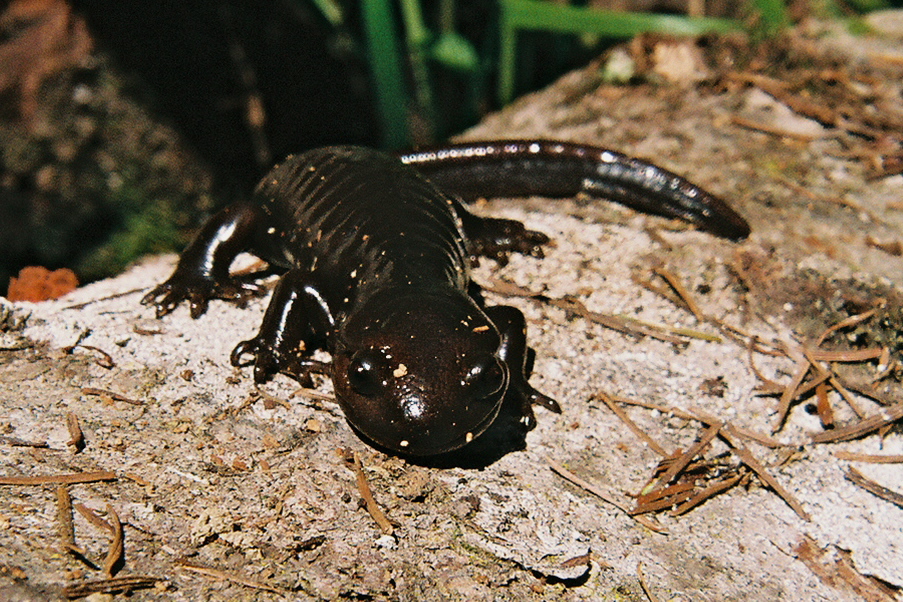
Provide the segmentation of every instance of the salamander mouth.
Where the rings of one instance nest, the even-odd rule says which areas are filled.
[[[454,439],[444,446],[437,447],[429,454],[438,454],[453,451],[463,447],[468,444],[481,435],[488,429],[497,418],[505,395],[501,395],[490,412],[475,425],[466,431],[460,436]]]
[[[377,447],[389,452],[403,456],[427,457],[434,456],[457,450],[465,446],[485,432],[497,418],[501,409],[504,395],[500,395],[489,411],[473,425],[457,431],[462,433],[450,439],[440,439],[433,435],[426,429],[421,430],[412,432],[410,438],[397,437],[391,440],[384,437],[374,437],[349,420],[348,423],[357,434]]]

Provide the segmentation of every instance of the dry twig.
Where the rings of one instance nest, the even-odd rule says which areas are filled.
[[[694,414],[677,408],[673,408],[652,402],[648,402],[636,400],[620,396],[612,396],[613,400],[619,403],[655,410],[666,414],[670,414],[685,420],[699,420]]]
[[[99,366],[108,369],[115,367],[115,363],[111,355],[105,351],[95,346],[89,345],[85,345],[81,343],[77,343],[77,344],[62,348],[64,353],[69,354],[73,353],[76,348],[81,348],[86,350],[93,351],[98,355],[94,361]]]
[[[684,328],[676,328],[660,325],[652,324],[625,316],[604,314],[590,310],[581,302],[575,299],[560,299],[544,297],[534,299],[573,313],[585,319],[621,333],[636,336],[645,336],[673,344],[684,346],[689,338],[712,340],[712,335]]]
[[[831,374],[830,381],[835,390],[841,395],[848,405],[859,418],[865,417],[865,412],[861,408],[852,394],[844,385],[836,375]]]
[[[859,486],[876,496],[903,508],[903,495],[887,488],[866,477],[852,467],[848,467],[847,471],[844,476],[849,480]]]
[[[108,533],[113,534],[114,532],[114,526],[98,515],[95,511],[81,503],[76,503],[74,506],[75,510],[90,523]]]
[[[107,511],[112,527],[112,540],[103,567],[104,573],[108,579],[112,579],[119,568],[124,561],[124,539],[121,521],[111,504],[107,504]]]
[[[3,444],[15,447],[49,448],[49,444],[46,442],[37,442],[24,440],[19,438],[2,435],[0,435],[0,444]]]
[[[667,530],[661,526],[646,517],[640,516],[634,516],[625,506],[605,492],[599,487],[583,479],[548,457],[546,461],[550,469],[557,474],[565,479],[598,497],[616,508],[642,525],[657,533],[663,534],[667,534]]]
[[[692,412],[685,411],[678,408],[674,408],[655,403],[636,400],[620,396],[611,396],[616,402],[654,410],[686,420],[692,420],[710,425],[721,421],[699,410]],[[725,423],[724,428],[735,436],[752,440],[766,447],[773,448],[786,447],[784,444],[764,434],[744,428],[735,426],[729,423]]]
[[[807,352],[813,360],[819,361],[856,363],[881,358],[885,353],[885,349],[882,347],[857,350],[840,350],[836,351],[826,350],[807,350]]]
[[[729,436],[725,436],[732,446],[735,452],[742,462],[754,472],[762,481],[765,484],[778,494],[801,518],[807,521],[811,520],[809,515],[803,508],[801,504],[775,479],[767,472],[762,464],[744,447],[731,440]]]
[[[670,508],[685,501],[694,495],[695,483],[682,483],[655,489],[645,494],[638,496],[636,500],[635,507],[630,511],[630,515],[633,516],[655,512]]]
[[[673,344],[686,344],[688,339],[694,339],[721,341],[717,336],[690,329],[669,327],[664,325],[653,324],[622,315],[603,314],[589,310],[581,301],[571,298],[553,298],[518,286],[510,282],[496,279],[491,287],[482,287],[487,291],[509,296],[515,296],[527,298],[536,302],[551,305],[575,314],[587,320],[624,334],[639,337],[645,336]]]
[[[599,391],[592,397],[600,400],[619,418],[627,425],[629,429],[650,446],[655,452],[664,457],[670,457],[669,453],[637,425],[622,409],[618,407],[612,399],[605,392]]]
[[[645,576],[642,569],[642,563],[638,563],[637,568],[637,574],[638,580],[643,591],[647,597],[650,602],[659,602],[658,597],[654,595],[649,587],[646,582]]]
[[[745,428],[726,423],[724,427],[726,431],[735,436],[750,440],[772,449],[783,448],[787,445],[764,434]]]
[[[790,382],[786,386],[779,401],[778,415],[772,428],[773,433],[779,431],[783,425],[790,408],[792,402],[797,396],[797,392],[805,377],[811,368],[811,365],[807,359],[801,358],[796,364],[794,374]]]
[[[855,439],[891,424],[903,418],[903,402],[898,402],[892,406],[882,409],[876,414],[860,420],[846,426],[823,432],[812,436],[812,441],[818,443],[838,442]]]
[[[732,488],[740,482],[746,475],[746,473],[739,473],[730,477],[715,482],[709,485],[695,495],[672,510],[670,514],[673,516],[678,516],[683,514],[707,500],[719,494]]]
[[[138,406],[144,405],[144,402],[130,398],[115,392],[97,388],[86,387],[81,389],[82,395],[99,396],[103,399],[108,399],[114,401],[119,401]]]
[[[857,325],[873,317],[877,312],[879,308],[874,308],[865,312],[851,316],[836,323],[825,330],[815,342],[814,347],[819,348],[830,335],[839,330]]]
[[[374,498],[362,466],[359,453],[354,452],[351,459],[353,468],[356,475],[357,485],[359,492],[365,503],[368,512],[378,525],[383,534],[388,535],[392,535],[394,531],[393,526]]]
[[[655,267],[653,272],[663,278],[675,292],[694,316],[702,323],[708,320],[693,297],[691,296],[678,277],[670,271],[662,267]]]
[[[699,440],[689,448],[678,458],[673,463],[658,480],[658,487],[663,486],[670,482],[687,467],[691,461],[705,449],[714,438],[718,436],[723,425],[722,423],[717,422],[709,427]]]
[[[823,382],[815,387],[817,404],[816,405],[818,416],[823,427],[827,429],[833,427],[834,423],[834,414],[828,398],[828,386]]]
[[[127,593],[141,589],[146,589],[155,587],[166,582],[165,578],[141,575],[132,575],[108,579],[87,581],[68,585],[62,589],[62,595],[67,599],[74,599],[86,597],[96,593],[110,594]]]
[[[255,580],[233,573],[191,562],[185,559],[178,560],[177,566],[182,569],[205,576],[220,580],[227,581],[248,587],[282,595],[288,595],[288,592],[262,582]]]
[[[85,445],[84,435],[80,427],[78,416],[73,412],[67,412],[67,427],[70,435],[70,439],[67,443],[76,453],[84,449]]]
[[[114,472],[106,471],[93,472],[28,477],[0,476],[0,485],[35,485],[89,483],[93,482],[117,480],[117,476]]]
[[[67,486],[61,485],[56,489],[57,509],[57,519],[60,539],[61,541],[61,549],[67,552],[76,548],[75,541],[75,535],[72,511],[71,497]]]
[[[857,453],[842,451],[835,451],[834,453],[835,457],[841,460],[862,462],[869,463],[903,463],[903,455],[876,455]]]
[[[730,123],[744,128],[777,136],[784,138],[789,138],[809,142],[815,140],[820,137],[817,135],[790,130],[776,126],[756,121],[733,114],[730,118]]]

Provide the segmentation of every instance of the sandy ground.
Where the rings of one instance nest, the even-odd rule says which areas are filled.
[[[488,302],[514,304],[526,313],[537,358],[531,383],[563,404],[562,416],[537,409],[539,423],[522,448],[460,457],[444,466],[417,465],[373,451],[348,429],[324,381],[313,396],[281,376],[257,391],[248,372],[227,365],[231,347],[255,333],[266,300],[255,300],[243,309],[215,301],[202,319],[192,321],[184,307],[159,322],[138,299],[171,271],[175,257],[152,258],[116,278],[85,287],[54,303],[3,305],[6,328],[0,340],[0,475],[16,477],[113,470],[116,480],[69,486],[72,501],[113,522],[111,508],[124,524],[124,557],[116,574],[157,576],[158,587],[134,592],[134,600],[337,599],[459,600],[492,599],[556,600],[645,599],[643,584],[660,600],[892,600],[892,587],[903,587],[903,508],[870,494],[844,477],[849,465],[890,489],[903,492],[901,465],[842,461],[836,451],[903,455],[899,430],[842,443],[813,444],[812,436],[823,431],[810,398],[794,403],[783,427],[772,435],[779,399],[760,394],[761,376],[786,386],[796,370],[791,358],[749,352],[744,340],[731,340],[681,306],[638,284],[660,266],[677,275],[705,313],[777,345],[797,349],[833,323],[884,301],[889,314],[833,337],[825,347],[844,350],[896,340],[903,259],[866,242],[900,238],[903,175],[867,181],[862,165],[827,154],[838,143],[830,132],[804,143],[736,127],[724,118],[762,104],[754,90],[739,88],[715,94],[691,89],[587,85],[594,74],[584,70],[490,118],[467,137],[557,137],[609,146],[652,159],[724,196],[750,220],[754,234],[744,243],[732,243],[623,210],[544,200],[491,202],[478,210],[521,220],[555,239],[545,259],[515,257],[504,269],[486,261],[475,280],[488,286],[501,279],[554,298],[575,296],[591,310],[710,335],[673,343],[618,333],[549,304],[489,293]],[[770,435],[784,446],[774,449],[736,437],[803,509],[797,513],[757,476],[681,516],[654,515],[658,533],[551,469],[559,464],[628,509],[661,458],[598,399],[600,393],[711,415],[738,428]],[[0,485],[0,599],[55,600],[63,585],[101,578],[111,534],[75,511],[75,543],[96,568],[62,550],[55,485]],[[631,419],[668,453],[688,448],[703,435],[706,425],[658,410],[622,406]],[[363,506],[347,453],[359,454],[374,497],[395,526],[386,535]],[[722,438],[701,453],[726,471],[742,464]],[[840,426],[856,417],[835,391],[827,393]],[[66,417],[76,415],[86,444],[74,451]],[[877,377],[877,362],[857,362],[855,377]],[[886,411],[879,403],[856,396],[867,416]],[[762,166],[788,162],[794,165],[777,177]],[[856,201],[855,207],[823,200],[834,195]],[[787,178],[820,196],[805,199]],[[91,393],[91,388],[116,393],[126,400]],[[746,282],[737,276],[736,265],[748,266]],[[22,441],[46,442],[46,448],[21,446]]]

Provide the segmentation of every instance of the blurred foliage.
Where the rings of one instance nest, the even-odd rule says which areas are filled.
[[[81,256],[75,266],[77,272],[89,280],[103,277],[120,272],[137,258],[151,254],[157,254],[183,247],[187,241],[185,230],[177,227],[178,220],[173,211],[171,204],[144,198],[144,190],[131,186],[124,186],[115,196],[114,201],[128,199],[123,205],[132,205],[132,212],[119,208],[117,217],[118,227],[112,230],[107,240]]]
[[[148,251],[166,251],[182,245],[190,232],[212,208],[212,181],[206,167],[180,142],[177,133],[153,119],[144,107],[127,97],[125,83],[98,54],[80,66],[49,77],[43,84],[41,102],[30,120],[12,119],[0,122],[0,197],[3,201],[0,210],[0,276],[3,290],[10,276],[26,265],[74,268],[82,282],[114,274]]]

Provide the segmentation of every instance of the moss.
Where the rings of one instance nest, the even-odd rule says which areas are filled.
[[[858,36],[865,36],[874,33],[873,28],[862,18],[850,18],[847,23],[847,31],[852,34]]]
[[[113,275],[144,254],[175,250],[184,245],[187,235],[212,208],[212,175],[185,145],[173,129],[157,120],[146,107],[133,99],[127,84],[101,55],[95,55],[88,66],[66,70],[46,80],[42,86],[39,108],[32,124],[0,120],[0,264],[2,280],[26,265],[75,268],[82,283]]]
[[[119,272],[137,259],[145,255],[164,252],[184,246],[186,237],[184,232],[178,228],[173,212],[168,204],[161,202],[153,202],[146,205],[142,210],[134,211],[129,207],[131,201],[126,201],[121,205],[124,213],[121,227],[115,230],[97,247],[86,254],[78,261],[76,268],[83,278],[94,279]],[[129,189],[122,195],[131,199],[141,197],[141,192],[135,189]]]

